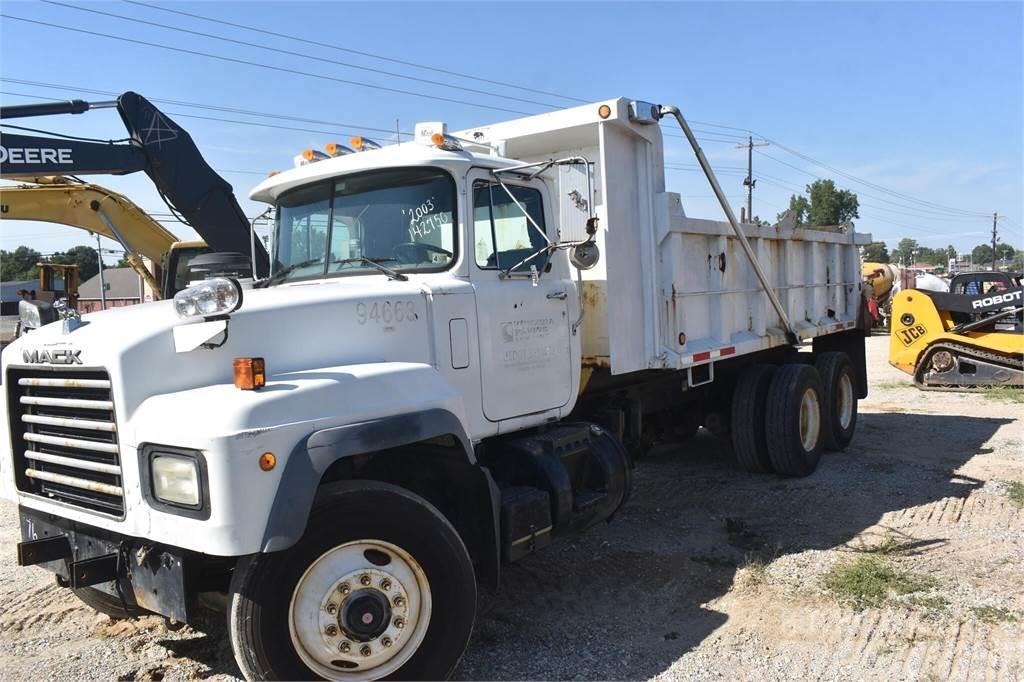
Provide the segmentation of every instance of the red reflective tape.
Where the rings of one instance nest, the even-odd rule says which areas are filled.
[[[727,348],[722,348],[719,355],[724,356],[731,355],[735,353],[735,347],[725,347]]]
[[[693,361],[698,362],[710,359],[711,355],[710,350],[705,352],[697,353],[693,355]]]

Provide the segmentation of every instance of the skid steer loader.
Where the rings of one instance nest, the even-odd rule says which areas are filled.
[[[904,290],[895,296],[890,339],[889,363],[913,376],[915,385],[922,389],[943,390],[976,390],[994,386],[1024,387],[1024,287],[1020,287],[1020,279],[1006,273],[989,273],[959,274],[951,283],[950,293],[919,290]]]

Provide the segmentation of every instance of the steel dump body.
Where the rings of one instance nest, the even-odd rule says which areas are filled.
[[[680,369],[786,344],[785,326],[771,304],[729,223],[687,217],[678,193],[666,192],[661,128],[655,123],[630,120],[630,101],[622,98],[459,132],[458,137],[491,145],[498,155],[528,162],[582,155],[592,164],[593,201],[600,228],[596,237],[603,256],[596,268],[584,272],[584,314],[581,344],[584,365],[610,367],[613,375],[649,369]],[[850,232],[743,225],[744,232],[796,332],[804,340],[854,327],[862,300],[858,246],[870,242],[870,236]],[[554,186],[562,239],[581,237],[572,216],[573,192],[581,183],[562,169],[547,176]],[[604,106],[609,110],[605,119],[599,113]]]

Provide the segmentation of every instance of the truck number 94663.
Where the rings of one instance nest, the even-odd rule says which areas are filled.
[[[385,301],[369,303],[358,303],[356,307],[357,323],[364,326],[367,322],[388,325],[394,323],[411,322],[419,318],[413,301]]]

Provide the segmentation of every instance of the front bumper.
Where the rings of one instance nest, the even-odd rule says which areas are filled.
[[[91,587],[121,599],[128,607],[137,606],[180,622],[190,622],[196,611],[192,596],[196,593],[190,589],[199,562],[185,550],[122,535],[21,506],[19,512],[22,542],[18,544],[18,563],[23,566],[37,565],[56,574],[61,585],[74,588]]]

